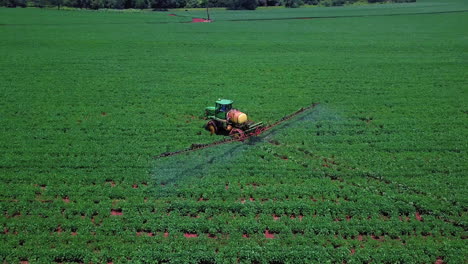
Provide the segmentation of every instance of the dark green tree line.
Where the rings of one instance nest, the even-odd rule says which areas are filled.
[[[11,7],[49,7],[54,6],[59,8],[62,6],[77,8],[96,9],[127,9],[131,8],[140,9],[146,9],[151,8],[157,10],[165,10],[171,8],[203,8],[207,6],[212,7],[224,7],[233,10],[254,10],[259,6],[283,6],[291,8],[299,7],[305,4],[310,5],[339,6],[348,4],[352,4],[358,1],[372,3],[395,2],[414,2],[417,0],[0,0],[0,6]]]

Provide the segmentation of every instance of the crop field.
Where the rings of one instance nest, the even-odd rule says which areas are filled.
[[[104,11],[0,8],[0,262],[5,263],[441,263],[467,263],[468,155],[468,2],[460,0],[420,0],[407,4],[383,4],[329,8],[273,8],[250,11],[212,10],[213,23],[190,23],[194,17],[205,17],[204,10],[138,11]],[[204,130],[203,110],[219,98],[233,99],[235,107],[248,114],[250,119],[271,124],[302,107],[317,103],[316,107],[255,138],[155,160],[156,155],[222,139]]]

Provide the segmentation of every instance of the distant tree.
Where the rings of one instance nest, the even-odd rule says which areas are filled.
[[[304,4],[305,3],[301,0],[284,0],[284,6],[290,8],[297,8]]]
[[[33,0],[32,2],[35,8],[36,7],[42,8],[46,6],[47,4],[46,0]]]
[[[282,0],[267,0],[267,5],[270,6],[278,6],[282,4]]]
[[[125,0],[110,0],[109,3],[109,7],[107,8],[118,9],[124,9],[125,7]]]
[[[135,0],[135,8],[140,9],[145,9],[150,7],[150,2],[147,0]]]
[[[88,8],[89,7],[91,9],[98,10],[96,9],[102,8],[102,4],[101,0],[90,0]]]
[[[321,2],[318,0],[305,0],[305,4],[312,5],[317,5]]]
[[[5,0],[1,2],[0,6],[13,7],[11,8],[18,7],[26,7],[27,5],[27,4],[26,0]]]
[[[175,6],[174,0],[150,0],[150,7],[154,9],[165,10],[169,8],[171,8]]]
[[[225,6],[229,9],[234,10],[254,10],[257,8],[258,4],[257,0],[230,0],[226,2],[227,5]]]
[[[49,0],[51,5],[53,6],[57,6],[57,7],[59,10],[64,3],[63,2],[63,0]]]

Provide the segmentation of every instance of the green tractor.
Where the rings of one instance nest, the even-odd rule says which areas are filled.
[[[207,130],[212,134],[230,136],[234,138],[242,140],[253,135],[259,135],[265,128],[262,122],[255,123],[255,122],[249,120],[246,114],[236,109],[232,108],[233,100],[220,99],[215,102],[215,106],[205,107],[205,119],[210,119],[204,127]]]

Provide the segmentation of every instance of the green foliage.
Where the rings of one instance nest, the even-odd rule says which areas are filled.
[[[11,7],[9,8],[20,7],[26,7],[27,5],[27,0],[1,0],[0,2],[0,6]]]
[[[226,6],[229,10],[254,10],[257,8],[258,4],[257,0],[225,0]]]
[[[383,3],[387,2],[400,3],[412,2],[416,2],[416,0],[367,0],[369,4],[370,3]]]
[[[283,3],[285,7],[292,8],[297,8],[304,4],[305,3],[301,0],[284,0]]]

